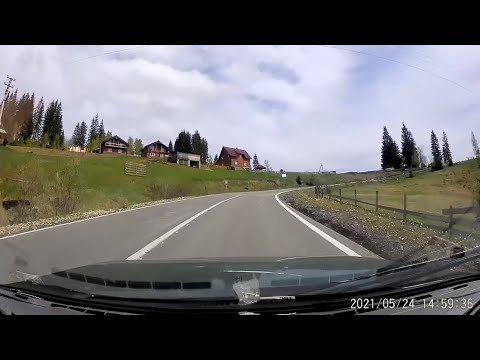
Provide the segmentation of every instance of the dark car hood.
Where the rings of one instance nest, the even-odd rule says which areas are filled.
[[[140,261],[120,261],[89,265],[32,278],[10,285],[25,290],[49,291],[66,290],[86,294],[121,297],[174,299],[183,298],[216,298],[235,296],[233,284],[255,278],[258,282],[262,293],[267,296],[278,294],[292,294],[325,287],[343,279],[347,280],[375,273],[377,269],[387,266],[392,262],[383,259],[343,256],[341,257],[302,257],[280,258],[223,258]]]

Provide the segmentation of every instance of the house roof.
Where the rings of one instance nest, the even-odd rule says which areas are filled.
[[[233,157],[237,157],[240,155],[241,155],[246,159],[248,160],[251,159],[250,155],[248,154],[246,150],[241,149],[237,148],[234,148],[223,146],[223,148],[229,156]]]
[[[114,136],[113,136],[104,140],[101,144],[105,144],[104,143],[112,140],[115,139],[120,141],[127,145],[128,148],[128,143],[116,135]]]
[[[167,146],[161,142],[157,140],[158,141],[156,141],[144,146],[141,150],[142,151],[149,146],[156,144],[164,146],[168,151],[168,146]]]

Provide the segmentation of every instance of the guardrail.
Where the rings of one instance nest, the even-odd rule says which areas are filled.
[[[138,176],[146,176],[146,165],[144,164],[132,162],[126,162],[125,165],[125,175]]]

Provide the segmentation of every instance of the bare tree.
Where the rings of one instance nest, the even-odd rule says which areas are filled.
[[[423,145],[419,145],[417,150],[418,156],[418,160],[421,168],[422,167],[426,167],[429,162],[425,153],[425,146]]]
[[[266,171],[270,172],[271,170],[272,172],[272,168],[269,161],[267,160],[265,160],[264,163],[264,165],[266,169]]]

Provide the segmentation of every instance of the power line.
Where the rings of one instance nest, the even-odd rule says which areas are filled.
[[[471,90],[456,82],[443,76],[433,72],[417,66],[393,59],[363,51],[334,46],[328,45],[321,45],[319,46],[330,48],[346,51],[374,57],[378,59],[395,63],[415,69],[426,73],[451,83],[471,93],[473,93]]]
[[[113,54],[131,50],[139,49],[153,46],[155,45],[142,45],[144,46],[140,46],[127,48],[116,50],[109,52],[98,54],[90,56],[83,58],[78,59],[65,63],[68,64],[72,64],[74,63],[83,61],[94,58]]]

